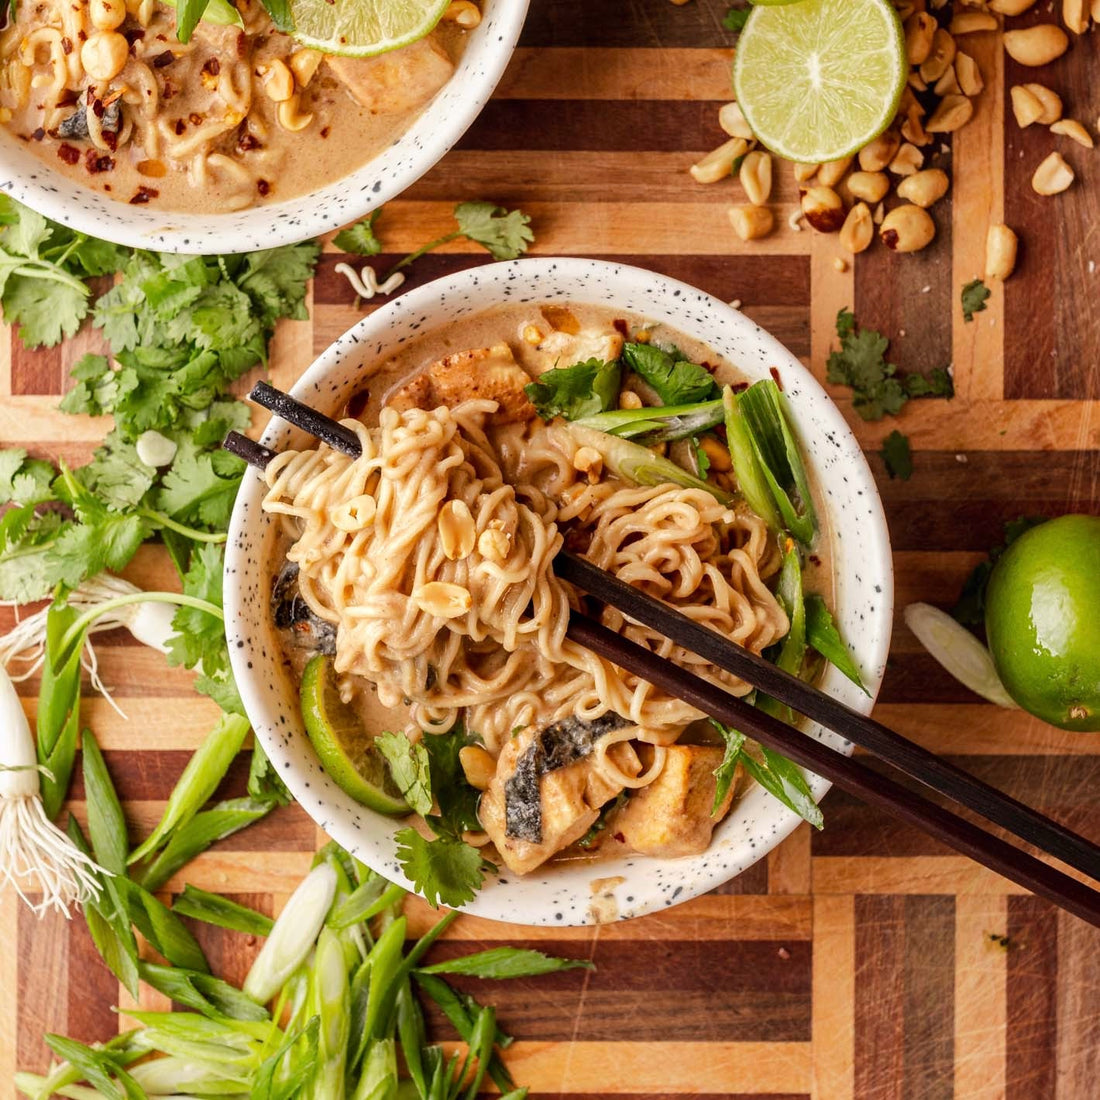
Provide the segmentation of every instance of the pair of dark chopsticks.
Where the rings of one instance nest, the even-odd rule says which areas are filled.
[[[1100,880],[1100,847],[866,716],[570,552],[560,551],[554,562],[557,576],[750,684],[799,713],[877,756],[880,760],[1092,878]],[[856,759],[850,758],[616,633],[584,614],[572,613],[568,633],[573,640],[829,780],[868,803],[889,812],[1029,890],[1052,901],[1094,925],[1100,926],[1100,893]],[[252,400],[339,451],[357,458],[361,450],[356,433],[262,381],[249,394]],[[276,453],[233,431],[225,440],[225,448],[262,470]]]

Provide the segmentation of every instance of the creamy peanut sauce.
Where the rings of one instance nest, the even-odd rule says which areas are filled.
[[[305,49],[273,27],[257,0],[238,0],[245,28],[201,22],[186,46],[176,41],[175,10],[150,0],[100,0],[20,0],[16,22],[0,33],[0,121],[40,159],[69,178],[118,201],[169,210],[217,213],[287,199],[342,179],[398,139],[452,75],[468,33],[454,23],[441,23],[425,40],[369,60],[329,57]],[[122,20],[114,30],[103,29],[103,7],[114,5]]]

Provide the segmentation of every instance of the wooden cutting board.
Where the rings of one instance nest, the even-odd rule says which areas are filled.
[[[853,305],[860,321],[895,337],[892,358],[907,370],[954,364],[955,400],[913,402],[900,419],[868,425],[849,415],[879,480],[894,543],[898,608],[918,598],[949,606],[968,572],[1014,516],[1100,509],[1100,156],[1035,127],[1019,132],[1005,104],[1010,84],[1036,78],[1063,92],[1067,113],[1094,128],[1100,111],[1098,35],[1075,40],[1070,55],[1037,75],[1005,64],[996,33],[966,40],[988,83],[974,121],[934,155],[952,169],[952,193],[934,209],[939,238],[929,251],[905,258],[876,247],[843,275],[834,269],[837,239],[787,227],[798,196],[788,168],[778,172],[776,234],[760,244],[743,246],[727,227],[726,208],[742,199],[735,183],[695,186],[685,168],[723,139],[715,115],[728,96],[732,37],[720,28],[724,0],[534,0],[522,44],[497,95],[454,152],[385,213],[379,229],[394,254],[448,231],[454,202],[488,197],[532,214],[539,253],[620,258],[682,278],[742,306],[823,378],[838,308]],[[598,969],[500,985],[491,992],[506,1026],[519,1037],[508,1058],[516,1077],[539,1095],[766,1097],[770,1100],[1091,1100],[1100,1079],[1100,933],[836,791],[825,800],[826,830],[811,837],[807,827],[721,891],[663,913],[594,930],[536,930],[462,918],[443,950],[509,941],[592,959]],[[981,705],[923,653],[899,620],[878,714],[886,723],[1092,836],[1100,836],[1100,737],[1060,733],[1022,714]],[[13,1069],[45,1066],[44,1030],[103,1040],[121,1026],[109,1007],[126,999],[97,957],[80,920],[36,920],[8,893],[0,898],[0,1097],[9,1097]],[[216,716],[182,673],[121,637],[103,636],[101,669],[129,720],[88,696],[84,717],[98,735],[136,834],[149,830],[186,758]],[[5,335],[0,353],[0,442],[70,461],[85,461],[107,425],[54,413],[68,370],[90,339],[31,355]],[[280,906],[322,838],[303,813],[291,806],[192,863],[187,879],[272,912]],[[288,386],[318,352],[362,315],[328,245],[319,268],[309,322],[287,324],[277,336],[273,381]],[[960,286],[981,272],[987,224],[1003,218],[1022,235],[1019,271],[971,325],[962,322]],[[1028,188],[1032,169],[1056,144],[1078,171],[1078,183],[1063,197],[1039,200]],[[200,930],[215,971],[240,980],[254,947],[243,936]],[[916,467],[910,481],[890,481],[876,450],[895,426],[912,437]],[[417,262],[412,284],[486,259],[459,246]],[[139,584],[169,580],[169,566],[155,550],[142,550],[130,571]],[[234,767],[223,791],[241,794],[245,771]],[[431,920],[425,906],[412,905],[418,927]],[[1029,19],[1054,19],[1044,2]],[[23,685],[32,714],[37,683]],[[71,808],[84,815],[79,781]]]

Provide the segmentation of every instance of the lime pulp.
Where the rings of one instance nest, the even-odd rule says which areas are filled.
[[[341,789],[359,802],[381,813],[399,815],[409,813],[410,809],[393,782],[384,758],[373,748],[373,736],[365,730],[357,712],[340,698],[332,658],[319,653],[309,661],[303,673],[300,691],[301,714],[309,737],[326,772]]]

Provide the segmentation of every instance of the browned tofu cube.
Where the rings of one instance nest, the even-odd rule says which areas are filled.
[[[522,422],[533,418],[537,414],[523,389],[532,379],[515,360],[511,348],[506,344],[502,344],[455,353],[433,363],[425,372],[410,379],[390,395],[386,404],[401,410],[414,407],[428,409],[442,405],[453,407],[466,400],[483,399],[497,401],[498,411],[490,418],[496,423]]]
[[[423,106],[443,87],[453,73],[454,66],[446,51],[430,36],[399,49],[373,57],[360,58],[326,55],[325,62],[359,104],[374,114],[402,113]]]
[[[712,817],[711,812],[716,786],[714,771],[724,758],[722,750],[711,746],[673,745],[668,748],[664,768],[653,783],[634,793],[614,819],[614,830],[630,848],[643,854],[666,858],[671,858],[701,853],[709,846],[714,828],[728,812],[736,782],[732,783],[718,814]]]

